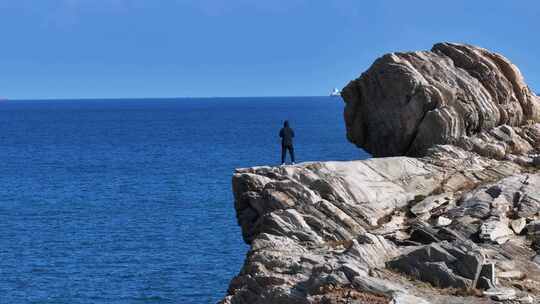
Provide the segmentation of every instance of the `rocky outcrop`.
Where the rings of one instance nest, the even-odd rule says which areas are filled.
[[[232,178],[237,217],[245,242],[251,246],[242,270],[231,282],[227,296],[219,303],[236,304],[392,303],[396,304],[533,303],[540,301],[540,178],[538,153],[540,134],[537,102],[524,83],[518,70],[503,57],[475,47],[451,44],[438,44],[429,52],[385,55],[342,92],[347,102],[345,117],[349,139],[375,155],[398,155],[393,157],[344,162],[317,162],[288,166],[237,169]]]
[[[430,283],[434,286],[441,288],[450,288],[450,287],[462,289],[485,288],[490,288],[495,281],[493,277],[488,275],[483,277],[487,284],[479,280],[483,269],[493,264],[485,264],[485,259],[480,248],[471,242],[464,242],[458,241],[454,244],[443,241],[423,246],[388,262],[388,267],[415,278]]]
[[[508,154],[525,154],[540,144],[540,126],[533,123],[540,122],[540,103],[537,96],[526,85],[518,68],[503,56],[478,47],[460,44],[440,43],[433,46],[431,51],[387,54],[380,58],[359,78],[349,83],[341,92],[346,104],[344,116],[349,140],[376,156],[397,156],[401,155],[422,156],[434,144],[453,144],[472,151],[502,159]]]
[[[232,179],[237,213],[245,241],[252,245],[241,273],[232,280],[228,295],[221,303],[372,303],[354,299],[374,298],[373,303],[484,303],[491,298],[507,296],[510,291],[513,302],[540,294],[540,267],[534,262],[538,225],[536,221],[540,205],[540,174],[531,173],[529,167],[523,167],[513,162],[486,158],[453,146],[439,146],[431,149],[424,158],[395,157],[346,162],[307,163],[294,166],[259,167],[237,170]],[[526,228],[530,233],[514,232],[511,222],[519,219],[530,222]],[[471,290],[485,290],[488,296],[480,297]],[[439,224],[441,218],[447,219],[443,226]]]

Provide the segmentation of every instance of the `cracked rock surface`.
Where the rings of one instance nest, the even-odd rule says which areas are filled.
[[[535,244],[539,244],[540,175],[529,167],[523,167],[511,161],[501,161],[480,156],[453,146],[437,146],[424,158],[394,157],[348,162],[306,163],[294,166],[248,168],[236,170],[233,179],[237,213],[245,241],[251,245],[244,267],[238,276],[232,280],[228,295],[222,303],[348,303],[344,299],[349,299],[349,303],[373,303],[355,299],[369,298],[377,303],[489,303],[499,292],[512,290],[512,300],[537,296],[540,291],[540,268],[535,261]],[[516,233],[510,224],[519,218],[527,222],[526,233]],[[475,289],[480,295],[483,289],[494,296],[480,296],[473,294]],[[437,224],[442,216],[449,222],[442,226]]]
[[[438,43],[429,51],[387,54],[376,60],[372,66],[357,79],[350,82],[341,92],[346,104],[344,116],[349,140],[375,156],[397,156],[401,155],[420,156],[435,144],[456,144],[468,150],[473,150],[487,156],[502,158],[508,153],[526,153],[539,144],[540,127],[533,123],[540,122],[540,104],[537,97],[525,83],[519,69],[503,56],[475,46],[447,43]]]
[[[372,67],[343,91],[346,102],[345,117],[349,140],[378,156],[393,156],[359,161],[306,163],[290,166],[237,169],[232,179],[236,213],[244,241],[251,246],[241,271],[231,282],[223,304],[398,303],[402,304],[501,303],[540,303],[540,172],[537,167],[540,132],[538,121],[538,102],[525,85],[518,69],[501,56],[476,47],[446,43],[437,45],[429,52],[391,54],[378,59]]]

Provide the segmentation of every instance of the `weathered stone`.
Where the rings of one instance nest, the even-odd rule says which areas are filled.
[[[493,200],[491,204],[491,213],[490,211],[491,216],[495,216],[501,218],[506,218],[507,213],[511,210],[512,206],[507,199],[503,196],[499,196]]]
[[[485,219],[486,218],[490,215],[491,209],[491,201],[487,200],[481,200],[475,197],[475,198],[469,200],[463,203],[464,204],[460,207],[465,210],[465,214],[474,217],[481,219]]]
[[[540,197],[537,192],[533,191],[526,191],[530,189],[522,189],[526,192],[520,196],[518,203],[518,216],[523,217],[532,217],[538,214],[540,210]],[[530,182],[527,182],[526,188],[529,188]],[[535,185],[539,185],[537,182],[533,181]]]
[[[470,238],[466,237],[460,230],[459,232],[447,226],[448,227],[439,227],[439,231],[437,233],[437,237],[442,240],[450,242],[459,241],[461,241],[460,242],[469,240]]]
[[[237,213],[245,214],[246,210],[253,210],[254,218],[249,221],[239,219],[252,247],[242,272],[231,284],[229,301],[224,303],[264,303],[262,299],[279,299],[283,301],[316,301],[308,295],[310,291],[332,284],[347,286],[365,277],[363,288],[371,285],[369,292],[383,292],[382,284],[373,284],[372,270],[392,265],[390,261],[402,260],[403,269],[392,267],[439,287],[467,288],[474,286],[481,288],[499,287],[488,274],[479,274],[484,261],[482,250],[473,244],[463,244],[468,240],[479,240],[476,232],[483,229],[491,254],[521,259],[514,270],[524,271],[531,258],[528,252],[521,253],[518,243],[498,245],[500,225],[506,219],[507,230],[510,223],[508,218],[514,211],[507,208],[511,201],[517,209],[523,203],[525,195],[536,198],[540,178],[535,174],[516,175],[514,167],[501,166],[497,161],[483,158],[458,149],[440,146],[432,156],[420,159],[399,158],[352,162],[307,163],[285,168],[261,167],[237,170]],[[455,183],[452,188],[464,192],[461,202],[441,205],[428,211],[452,222],[446,226],[432,226],[407,212],[407,206],[417,197],[423,197],[421,201],[433,199],[430,193],[445,187],[453,175],[459,175],[463,184]],[[411,252],[429,246],[437,246],[449,255],[444,258],[415,258]],[[381,276],[380,283],[387,284],[396,278]],[[398,282],[395,290],[406,288],[403,282]],[[431,298],[425,298],[432,303],[445,303],[443,299],[435,301]],[[470,187],[485,181],[490,184]],[[419,241],[428,245],[423,247],[417,247]],[[387,297],[392,297],[396,292],[388,292]],[[390,197],[385,189],[393,189]],[[518,199],[514,199],[515,193],[521,193]],[[534,231],[532,224],[527,231]],[[418,287],[406,287],[413,291]],[[504,280],[518,280],[512,277]],[[237,299],[250,299],[244,302]],[[492,223],[494,229],[488,229]]]
[[[459,212],[452,217],[452,222],[449,226],[441,228],[439,231],[439,235],[442,232],[448,232],[456,236],[454,239],[474,240],[478,240],[478,231],[482,222],[481,220],[472,217],[467,215],[463,216],[458,214],[464,214]],[[460,208],[456,208],[450,211],[456,210]]]
[[[485,192],[489,194],[493,199],[497,198],[501,195],[502,191],[501,187],[497,185],[496,185],[489,187]]]
[[[527,233],[528,238],[532,241],[532,246],[536,251],[540,251],[540,220],[535,220],[537,221],[533,221],[526,225]]]
[[[540,255],[536,254],[538,255],[535,255],[532,259],[533,262],[539,266],[540,266]]]
[[[532,163],[536,168],[540,168],[540,156],[534,156],[532,162]]]
[[[520,234],[526,226],[526,219],[524,218],[517,218],[519,219],[512,220],[511,223],[511,227],[513,231],[517,234]]]
[[[487,290],[491,289],[496,288],[494,284],[493,285],[493,281],[486,277],[482,276],[480,276],[477,282],[476,288],[478,289]]]
[[[480,269],[479,277],[483,279],[478,281],[476,288],[487,290],[494,287],[496,282],[495,271],[495,265],[492,263],[488,263],[481,266],[481,271]]]
[[[383,237],[374,235],[368,233],[365,235],[369,242],[360,244],[357,240],[353,240],[352,246],[344,253],[349,256],[361,265],[365,265],[369,268],[382,268],[385,266],[385,262],[393,258],[399,254],[399,252],[395,245],[390,242]]]
[[[410,241],[417,242],[423,244],[429,244],[439,242],[442,240],[437,236],[437,231],[430,226],[418,223],[412,227],[412,231],[409,239]]]
[[[525,295],[515,300],[519,303],[526,304],[530,304],[534,303],[534,298],[530,295]]]
[[[512,230],[508,227],[508,222],[494,219],[491,219],[480,226],[479,236],[482,240],[495,242],[499,244],[502,244],[509,240],[510,237],[514,234]]]
[[[427,245],[386,263],[389,267],[411,276],[415,277],[420,280],[428,282],[437,287],[446,288],[450,287],[459,288],[471,288],[478,277],[482,266],[482,261],[481,257],[473,253],[467,252],[448,243],[444,243]]]
[[[391,216],[391,220],[388,222],[383,224],[378,228],[374,229],[372,232],[376,234],[385,235],[392,235],[400,239],[401,231],[407,229],[407,216],[400,212],[396,212]]]
[[[394,295],[392,304],[431,304],[428,301],[418,297],[401,292],[399,292]]]
[[[505,301],[512,300],[516,298],[516,293],[515,289],[509,288],[493,288],[495,289],[491,289],[484,291],[484,296],[488,296],[497,301]]]
[[[489,157],[503,159],[507,152],[526,153],[532,148],[531,136],[523,136],[511,127],[523,125],[527,121],[539,122],[540,106],[535,96],[525,83],[519,70],[504,57],[481,48],[462,44],[441,43],[436,45],[429,51],[388,54],[376,60],[372,66],[357,79],[348,84],[342,91],[342,96],[346,103],[345,116],[348,140],[375,156],[422,155],[431,147],[437,144],[455,144]],[[494,128],[501,129],[490,132]]]
[[[442,216],[441,216],[437,218],[436,225],[440,227],[445,226],[447,226],[451,224],[452,222],[452,220],[446,217]]]
[[[485,259],[484,255],[479,247],[470,241],[457,241],[453,242],[442,242],[440,245],[457,259],[449,265],[455,272],[463,276],[472,280],[477,280],[481,272]],[[476,285],[473,284],[471,287]]]
[[[415,205],[409,210],[414,214],[418,216],[422,216],[424,214],[429,214],[434,209],[439,207],[443,205],[447,205],[453,202],[453,193],[446,193],[442,194],[428,197]]]
[[[520,280],[524,278],[525,276],[526,275],[522,272],[517,270],[512,271],[498,272],[497,275],[498,278],[511,279],[516,279]]]

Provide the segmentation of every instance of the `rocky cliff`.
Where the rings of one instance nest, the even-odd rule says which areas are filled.
[[[232,177],[237,217],[245,240],[251,247],[242,270],[231,282],[224,304],[282,303],[286,304],[337,303],[534,303],[540,300],[540,194],[540,176],[535,165],[540,136],[539,103],[524,83],[519,70],[503,57],[477,47],[445,43],[435,45],[431,52],[388,54],[377,60],[370,69],[343,90],[348,137],[352,142],[378,156],[394,156],[361,161],[304,163],[294,166],[239,168]]]

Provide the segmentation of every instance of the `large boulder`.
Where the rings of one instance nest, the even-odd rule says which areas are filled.
[[[458,246],[445,242],[426,245],[388,262],[389,267],[415,278],[430,283],[434,286],[444,288],[476,288],[477,284],[484,262],[484,257],[478,248],[472,243],[463,242]]]
[[[540,103],[537,96],[527,86],[518,68],[503,56],[475,46],[460,44],[440,43],[433,46],[431,51],[387,54],[376,60],[372,66],[357,79],[350,82],[342,91],[342,96],[346,103],[344,114],[348,140],[376,156],[423,156],[429,148],[437,144],[455,144],[484,155],[501,159],[508,153],[526,154],[538,144],[540,127],[532,123],[540,121]]]

